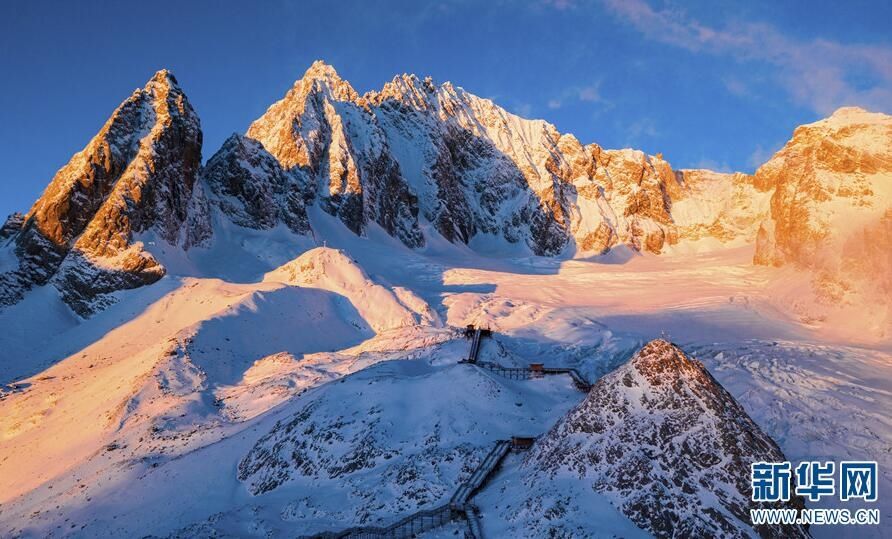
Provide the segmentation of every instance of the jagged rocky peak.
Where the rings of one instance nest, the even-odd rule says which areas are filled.
[[[371,220],[410,247],[419,247],[425,243],[418,222],[417,198],[408,186],[375,115],[347,82],[340,78],[332,67],[317,61],[285,96],[250,126],[245,135],[260,142],[285,170],[304,177],[314,198],[325,211],[340,218],[349,229],[362,235]]]
[[[394,147],[401,150],[399,157],[413,167],[403,171],[420,197],[421,213],[449,240],[467,242],[478,232],[500,236],[509,242],[525,244],[538,254],[558,254],[567,244],[565,203],[550,176],[542,177],[531,153],[541,151],[537,146],[543,138],[557,138],[546,122],[524,120],[447,82],[437,86],[428,78],[422,80],[413,75],[401,75],[386,85],[381,92],[371,92],[367,96]]]
[[[297,80],[282,99],[272,105],[261,117],[251,124],[246,135],[261,142],[264,146],[281,164],[286,170],[295,167],[307,167],[314,171],[317,169],[324,147],[331,140],[324,137],[317,139],[312,135],[321,136],[324,121],[326,117],[325,102],[340,101],[353,103],[358,100],[359,96],[349,83],[343,80],[331,66],[318,59],[310,67],[301,78]]]
[[[362,97],[327,64],[317,61],[288,92],[248,129],[247,136],[259,141],[284,169],[303,176],[312,193],[310,202],[337,216],[353,231],[361,235],[371,220],[411,247],[424,243],[417,221],[420,215],[449,241],[468,243],[479,234],[493,235],[542,255],[573,253],[601,254],[620,244],[658,253],[683,238],[700,238],[717,232],[720,241],[731,241],[742,235],[755,237],[755,225],[720,202],[701,205],[675,219],[673,201],[692,195],[666,160],[634,150],[605,150],[594,144],[587,145],[545,121],[524,119],[449,82],[436,85],[433,80],[410,74],[397,75],[379,91],[370,91]],[[726,201],[744,190],[709,188],[709,196]]]
[[[164,274],[164,268],[134,240],[136,234],[151,233],[159,239],[175,245],[181,241],[196,175],[201,163],[201,132],[198,118],[172,74],[162,69],[117,108],[96,136],[59,171],[25,217],[16,241],[19,266],[13,275],[0,276],[0,304],[17,302],[28,288],[53,280],[63,297],[79,314],[90,315],[98,305],[111,301],[110,292],[154,282]]]
[[[340,101],[359,101],[359,95],[348,82],[341,78],[334,67],[321,60],[316,60],[305,73],[303,77],[296,82],[294,88],[311,86],[315,89],[322,89],[331,93],[333,98]]]
[[[202,174],[208,186],[211,203],[215,205],[237,225],[258,230],[271,229],[281,222],[297,234],[307,234],[310,230],[304,198],[310,194],[302,181],[302,176],[286,172],[275,158],[267,152],[259,142],[238,134],[233,134],[224,143],[220,150],[210,158]]]
[[[670,198],[675,185],[675,173],[664,159],[631,150],[603,150],[596,144],[585,146],[571,134],[561,134],[550,122],[524,119],[447,82],[437,87],[430,79],[421,80],[413,75],[398,76],[380,91],[366,94],[390,136],[404,140],[393,145],[399,147],[424,141],[426,161],[421,171],[404,171],[410,177],[422,176],[411,184],[420,192],[422,214],[437,226],[439,232],[452,241],[467,241],[479,232],[498,235],[513,243],[524,242],[537,254],[554,255],[572,243],[575,251],[601,253],[622,242],[637,249],[660,252],[665,245],[677,242],[677,234],[670,212]]]
[[[146,135],[139,139],[137,151],[75,246],[83,251],[106,256],[114,255],[119,250],[127,247],[134,233],[152,231],[173,246],[179,242],[183,223],[186,219],[188,205],[201,161],[202,134],[199,119],[171,73],[161,69],[142,90],[151,106],[145,110],[153,114]]]
[[[385,103],[398,103],[407,107],[419,110],[427,110],[434,106],[431,99],[436,99],[436,94],[438,90],[431,77],[426,77],[422,80],[417,75],[404,73],[393,78],[390,82],[386,83],[380,91],[371,91],[362,96],[367,102],[376,106],[380,106]]]
[[[639,526],[659,537],[750,537],[754,531],[764,537],[808,537],[805,529],[796,526],[752,527],[749,522],[750,496],[750,464],[757,461],[786,461],[777,444],[758,427],[731,395],[711,376],[704,366],[673,344],[661,339],[646,344],[628,363],[598,381],[586,399],[539,441],[524,462],[526,483],[544,488],[547,483],[568,476],[586,481]],[[784,506],[801,507],[801,500],[795,499]]]

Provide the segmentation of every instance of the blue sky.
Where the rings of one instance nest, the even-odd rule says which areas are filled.
[[[89,141],[117,105],[161,67],[172,69],[202,119],[206,160],[230,133],[242,131],[290,87],[316,58],[329,62],[360,92],[378,88],[397,73],[410,72],[457,84],[524,116],[545,119],[584,142],[596,142],[607,148],[636,147],[651,153],[661,152],[675,166],[751,171],[784,143],[797,125],[819,119],[841,105],[858,105],[892,114],[892,2],[749,1],[569,0],[530,1],[356,2],[197,1],[85,2],[5,1],[0,8],[0,214],[27,210],[58,169]]]

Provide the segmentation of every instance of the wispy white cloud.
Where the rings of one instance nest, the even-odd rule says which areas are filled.
[[[575,0],[542,0],[542,4],[548,7],[563,11],[566,10],[573,9],[577,6]]]
[[[516,103],[511,108],[513,113],[523,118],[532,118],[533,114],[533,108],[531,104],[527,103]]]
[[[577,86],[570,87],[561,92],[559,96],[550,99],[547,103],[548,108],[553,109],[559,109],[569,102],[575,101],[589,103],[596,103],[608,108],[612,107],[612,103],[601,95],[600,89],[601,85],[601,81],[599,80],[589,85],[581,87]]]
[[[631,143],[637,143],[643,138],[655,138],[660,136],[660,132],[657,128],[655,123],[651,120],[646,118],[642,118],[630,123],[625,126],[625,134]]]
[[[756,169],[769,160],[783,146],[779,145],[773,148],[769,147],[764,147],[759,143],[748,158],[747,163],[754,170]]]
[[[724,77],[722,81],[726,89],[732,94],[739,97],[747,97],[751,95],[750,90],[745,82],[738,78],[734,77]]]
[[[604,101],[600,94],[600,80],[594,84],[580,89],[578,92],[578,98],[580,101],[591,102],[602,102]]]
[[[808,41],[791,39],[773,25],[757,22],[735,22],[734,27],[719,28],[702,24],[680,10],[671,8],[657,10],[644,0],[601,0],[611,13],[630,24],[649,39],[695,52],[729,56],[742,61],[762,62],[775,68],[777,80],[796,102],[822,114],[826,114],[843,105],[858,105],[875,110],[892,112],[892,48],[874,45],[848,44],[825,39],[816,39]],[[741,90],[741,86],[732,86],[729,91]]]

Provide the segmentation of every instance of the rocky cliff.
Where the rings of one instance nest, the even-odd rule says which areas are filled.
[[[286,172],[275,158],[270,155],[259,142],[234,133],[208,162],[202,175],[207,184],[211,202],[237,225],[258,230],[270,229],[281,223],[297,234],[307,234],[310,229],[304,200],[312,195],[298,176]]]
[[[755,173],[755,183],[760,188],[771,192],[770,217],[760,224],[753,263],[778,266],[790,265],[810,271],[813,288],[820,303],[829,306],[845,306],[874,312],[870,319],[885,319],[886,332],[891,318],[888,299],[892,296],[892,255],[890,249],[892,233],[892,117],[855,108],[842,108],[826,119],[797,128],[791,140]]]
[[[97,135],[58,172],[42,195],[13,232],[18,266],[1,276],[0,303],[9,304],[18,300],[31,287],[52,282],[59,290],[64,300],[79,314],[88,315],[112,300],[112,292],[154,282],[164,275],[164,269],[135,237],[148,232],[173,245],[184,241],[183,230],[197,173],[201,164],[202,135],[198,118],[172,74],[159,70],[143,88],[137,90],[118,107]]]

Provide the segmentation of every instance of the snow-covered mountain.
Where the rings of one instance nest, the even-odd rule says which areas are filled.
[[[800,315],[808,320],[838,323],[853,315],[868,322],[861,330],[888,336],[892,325],[892,191],[892,117],[855,108],[842,108],[826,119],[797,128],[791,140],[770,160],[757,170],[755,179],[758,186],[772,191],[770,216],[759,226],[754,263],[779,266],[790,265],[807,270],[810,282],[806,289],[814,291],[816,301],[796,301]],[[858,312],[868,311],[871,316],[859,317]],[[795,293],[808,297],[800,288]]]
[[[9,216],[0,231],[0,535],[13,537],[290,536],[368,525],[381,526],[447,501],[497,441],[514,435],[541,436],[528,456],[510,453],[475,500],[486,536],[560,537],[754,533],[745,520],[749,459],[863,459],[879,461],[881,490],[892,485],[891,367],[888,327],[890,116],[849,109],[797,131],[788,145],[754,175],[675,169],[661,156],[584,144],[544,121],[523,119],[450,83],[404,75],[363,96],[320,61],[242,134],[234,134],[202,165],[199,120],[173,76],[163,70],[121,104],[93,140],[61,169],[29,212]],[[587,397],[564,375],[518,380],[467,363],[466,325],[491,327],[480,361],[517,368],[536,362],[575,370],[595,385]],[[710,369],[664,341],[647,342],[666,332]],[[889,534],[884,526],[857,530],[865,538]],[[833,536],[841,529],[812,527],[816,536]],[[849,302],[848,310],[828,306],[836,297]]]
[[[604,150],[596,144],[585,145],[544,121],[523,119],[448,82],[440,85],[413,75],[398,75],[381,90],[361,96],[329,66],[317,61],[294,87],[248,130],[247,136],[261,141],[286,168],[301,170],[316,189],[327,210],[340,216],[355,232],[372,219],[412,248],[422,245],[424,240],[417,233],[418,223],[428,223],[448,241],[468,243],[476,237],[491,236],[541,255],[576,253],[601,254],[620,243],[630,243],[635,249],[657,252],[683,238],[699,237],[711,227],[718,229],[713,235],[724,241],[753,234],[750,227],[723,226],[722,215],[737,184],[753,183],[745,176],[675,172],[663,158],[631,150]],[[674,202],[695,197],[704,189],[710,189],[710,201],[681,210],[677,224],[672,212]],[[363,199],[362,212],[341,208],[346,194]],[[397,163],[398,169],[386,165],[387,175],[368,169],[373,162]],[[376,208],[382,191],[389,192],[390,213]],[[728,184],[717,189],[704,186],[708,183]]]
[[[583,401],[543,437],[524,462],[525,484],[546,490],[564,474],[584,482],[607,498],[635,523],[659,537],[750,537],[754,529],[749,519],[751,489],[748,478],[752,462],[781,462],[787,460],[776,443],[757,426],[732,396],[711,376],[704,366],[664,339],[649,342],[626,364],[600,379]],[[809,537],[805,530],[797,526],[757,527],[760,537]],[[550,530],[573,529],[567,524],[584,521],[584,514],[575,514],[558,523],[528,523],[540,527],[544,536],[555,533]],[[794,498],[786,507],[804,507],[802,500]],[[531,498],[541,498],[539,490],[530,488]]]
[[[165,269],[135,236],[141,233],[152,232],[168,243],[188,248],[194,241],[185,225],[189,217],[194,186],[201,163],[202,135],[198,118],[172,74],[161,70],[141,89],[137,90],[120,105],[92,141],[58,172],[42,195],[23,218],[17,232],[9,234],[19,219],[14,216],[6,223],[7,249],[14,249],[16,257],[0,274],[0,306],[18,302],[30,288],[51,282],[74,311],[85,317],[107,305],[113,292],[153,283],[165,274]]]
[[[790,144],[753,176],[696,170],[674,170],[665,159],[634,150],[606,150],[594,143],[586,145],[544,121],[523,119],[454,85],[408,75],[397,76],[380,90],[360,95],[327,64],[316,61],[293,87],[242,135],[233,134],[199,172],[201,135],[197,117],[170,73],[160,72],[118,108],[94,140],[64,167],[26,216],[11,215],[2,230],[6,251],[0,271],[0,304],[19,302],[28,289],[51,282],[79,315],[88,316],[115,301],[115,291],[155,282],[175,259],[177,273],[230,236],[228,224],[273,234],[280,223],[293,235],[273,242],[295,245],[294,235],[316,242],[306,211],[313,207],[337,217],[351,232],[366,235],[371,222],[412,249],[438,239],[467,244],[481,252],[582,257],[603,254],[619,245],[656,254],[680,244],[696,249],[755,243],[759,231],[755,263],[822,265],[815,278],[819,297],[841,299],[854,285],[826,263],[811,260],[819,242],[827,260],[844,250],[846,273],[858,277],[888,274],[886,191],[889,117],[846,108],[827,121],[799,128]],[[830,247],[820,240],[831,229],[850,230],[871,240],[848,239]],[[301,251],[286,248],[286,256],[271,259],[251,275],[272,269]],[[806,202],[795,196],[803,182],[814,187]],[[883,333],[889,318],[880,312],[873,332]],[[838,204],[824,203],[831,192]],[[843,202],[850,211],[836,211]],[[879,288],[888,297],[887,282]]]

